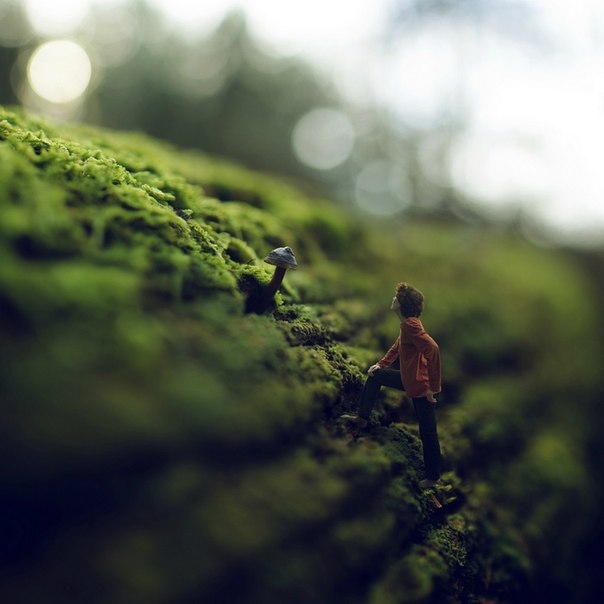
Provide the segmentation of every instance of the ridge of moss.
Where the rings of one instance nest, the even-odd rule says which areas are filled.
[[[425,222],[364,223],[323,200],[306,198],[293,185],[196,152],[179,150],[139,134],[111,132],[84,126],[52,126],[16,110],[0,109],[0,383],[3,414],[0,436],[5,446],[3,484],[9,485],[2,522],[8,533],[0,557],[11,571],[0,580],[3,593],[29,601],[87,600],[153,604],[221,596],[225,601],[358,602],[428,601],[437,596],[451,602],[525,595],[536,564],[548,561],[532,552],[546,547],[552,526],[571,517],[572,492],[589,492],[580,449],[583,424],[569,422],[564,399],[575,384],[597,380],[598,343],[587,335],[596,310],[587,299],[582,274],[556,251],[537,250],[513,238]],[[417,283],[427,296],[426,323],[443,348],[444,384],[441,435],[448,480],[466,497],[466,504],[450,519],[438,518],[416,485],[421,472],[420,441],[405,397],[382,393],[367,433],[356,436],[338,422],[339,413],[355,409],[366,369],[392,342],[398,324],[384,303],[394,284],[402,279]],[[274,303],[264,314],[245,314],[246,299],[268,284],[272,270],[261,261],[271,248],[290,244],[299,260],[299,270],[289,271]],[[551,498],[527,518],[523,513],[532,493],[514,486],[514,475],[537,475]],[[557,348],[577,339],[583,342],[572,367],[555,373]],[[584,528],[577,519],[567,522],[577,536]],[[556,321],[569,313],[578,318],[571,324]]]

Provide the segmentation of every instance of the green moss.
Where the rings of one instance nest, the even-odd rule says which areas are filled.
[[[442,598],[442,585],[445,581],[447,576],[447,565],[435,551],[423,546],[414,546],[408,555],[390,568],[386,576],[372,590],[369,602],[373,604],[394,604],[402,601],[406,603],[420,603],[433,601],[435,593],[440,593]]]
[[[510,601],[527,596],[529,579],[552,561],[539,553],[553,543],[564,562],[573,565],[570,549],[585,533],[585,524],[571,519],[578,492],[583,496],[585,514],[594,509],[585,462],[583,414],[569,411],[566,399],[578,386],[586,405],[593,405],[588,386],[599,380],[599,343],[588,330],[599,309],[589,297],[583,276],[560,252],[535,249],[509,236],[420,221],[363,224],[326,201],[307,198],[289,184],[198,153],[184,152],[139,134],[110,132],[79,126],[52,126],[0,107],[0,377],[5,490],[3,558],[13,565],[0,581],[6,599],[41,602],[73,601],[158,604],[165,601],[330,602],[471,601],[480,597]],[[421,445],[411,406],[399,392],[381,393],[368,431],[357,435],[338,421],[339,413],[356,409],[366,370],[395,339],[399,321],[387,310],[395,282],[413,281],[428,297],[423,323],[442,345],[444,374],[439,425],[449,482],[464,493],[466,504],[450,519],[439,517],[416,483],[422,475]],[[262,292],[274,270],[261,261],[273,247],[291,245],[299,262],[264,313],[245,313],[250,298]],[[570,544],[550,536],[562,522],[572,528]],[[561,366],[559,352],[573,342],[573,358]],[[561,583],[573,574],[555,565]]]

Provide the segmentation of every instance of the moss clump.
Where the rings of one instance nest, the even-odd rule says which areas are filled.
[[[599,380],[599,344],[588,328],[599,310],[587,295],[582,273],[560,252],[537,250],[510,236],[465,232],[463,227],[425,222],[362,224],[325,201],[306,198],[291,185],[200,154],[181,151],[137,134],[42,123],[19,112],[0,108],[0,393],[3,415],[0,432],[3,445],[0,589],[8,602],[146,603],[213,601],[259,603],[270,601],[332,603],[519,600],[531,595],[530,582],[552,566],[548,546],[554,542],[560,559],[550,596],[566,584],[579,565],[571,548],[584,537],[588,521],[571,515],[579,492],[586,514],[593,508],[583,464],[585,423],[569,412],[565,399],[579,388],[585,413],[596,407],[591,385]],[[448,479],[468,502],[451,518],[438,517],[416,485],[422,471],[420,444],[408,401],[393,391],[382,395],[366,434],[353,434],[336,420],[340,413],[355,409],[366,369],[393,341],[398,325],[387,309],[391,289],[400,279],[416,283],[428,297],[425,322],[442,346],[445,372],[440,428]],[[268,283],[272,270],[261,260],[272,248],[290,244],[300,261],[265,314],[246,313],[246,301]],[[558,370],[558,349],[581,340],[572,361]],[[563,542],[551,536],[562,521],[570,529]]]

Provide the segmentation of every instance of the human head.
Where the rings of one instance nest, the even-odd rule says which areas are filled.
[[[395,291],[395,298],[398,303],[402,316],[407,317],[419,317],[423,311],[424,305],[424,297],[422,293],[414,287],[407,283],[402,282],[402,283],[397,284]]]

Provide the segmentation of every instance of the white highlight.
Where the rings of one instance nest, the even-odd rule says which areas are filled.
[[[76,2],[72,0],[25,0],[24,5],[28,19],[34,29],[38,34],[50,36],[64,35],[75,30],[82,25],[88,15],[89,3],[85,2]]]
[[[53,103],[62,104],[74,101],[83,95],[90,83],[92,74],[91,61],[83,48],[74,42],[67,40],[55,40],[41,45],[35,50],[30,59],[27,69],[27,75],[29,83],[34,92],[44,99]]]
[[[354,144],[355,134],[352,124],[346,115],[340,111],[328,108],[316,108],[305,114],[296,124],[292,133],[292,144],[295,153],[300,162],[318,170],[330,170],[342,164],[350,155]]]

